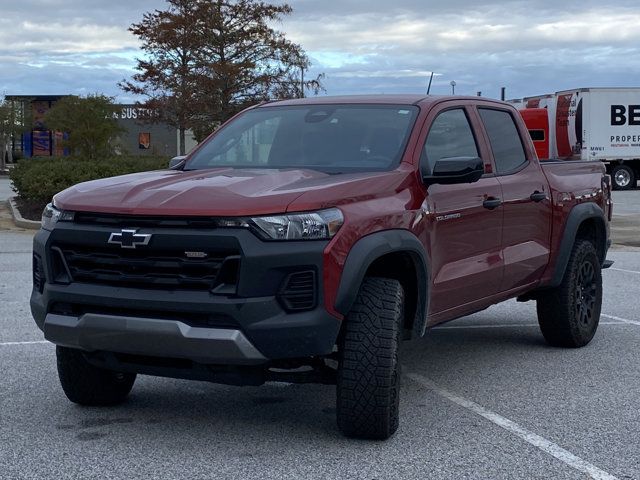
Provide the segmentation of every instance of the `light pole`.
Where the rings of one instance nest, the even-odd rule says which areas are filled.
[[[450,83],[450,84],[452,88],[452,95],[455,95],[455,90],[456,82],[452,80]]]

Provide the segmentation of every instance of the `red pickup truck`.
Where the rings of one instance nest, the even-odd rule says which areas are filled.
[[[395,432],[399,424],[400,341],[423,336],[429,328],[512,298],[537,301],[537,315],[544,339],[553,346],[582,347],[593,338],[599,322],[602,294],[601,268],[606,267],[611,213],[610,181],[600,161],[539,162],[520,114],[508,104],[476,97],[364,96],[317,98],[266,103],[244,111],[215,132],[186,158],[173,159],[170,169],[86,182],[57,194],[43,214],[42,228],[34,238],[32,313],[45,338],[56,344],[59,379],[69,400],[84,405],[116,404],[127,397],[138,373],[243,385],[258,385],[267,381],[314,382],[337,385],[337,422],[346,436],[385,439]]]

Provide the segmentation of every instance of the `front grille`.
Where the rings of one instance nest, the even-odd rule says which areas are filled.
[[[313,309],[316,305],[316,278],[315,271],[310,270],[290,274],[285,280],[279,296],[281,302],[285,308],[290,311],[301,311]]]
[[[225,287],[236,286],[239,263],[238,252],[228,251],[211,253],[205,258],[188,258],[183,251],[151,251],[143,252],[132,250],[62,245],[55,245],[61,251],[72,281],[77,282],[135,288],[177,290],[212,290],[224,284]]]
[[[74,216],[74,223],[86,225],[91,225],[127,228],[133,225],[138,227],[153,228],[204,228],[209,229],[218,227],[218,221],[212,217],[180,217],[144,215],[122,215],[106,214],[83,212],[76,212]]]

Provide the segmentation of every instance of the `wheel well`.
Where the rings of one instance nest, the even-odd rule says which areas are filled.
[[[366,276],[389,278],[394,279],[400,282],[403,288],[405,297],[404,320],[404,330],[412,331],[418,309],[418,288],[419,282],[413,257],[411,253],[407,252],[393,252],[382,256],[376,259],[367,269]]]
[[[583,221],[580,225],[576,234],[576,241],[582,239],[590,241],[596,248],[601,265],[604,262],[606,254],[606,233],[605,228],[602,224],[601,220],[594,218],[590,218]]]

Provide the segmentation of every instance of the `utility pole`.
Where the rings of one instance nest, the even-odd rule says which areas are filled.
[[[301,81],[300,98],[305,98],[305,79],[304,81],[305,71],[304,66],[302,66],[301,69]]]

